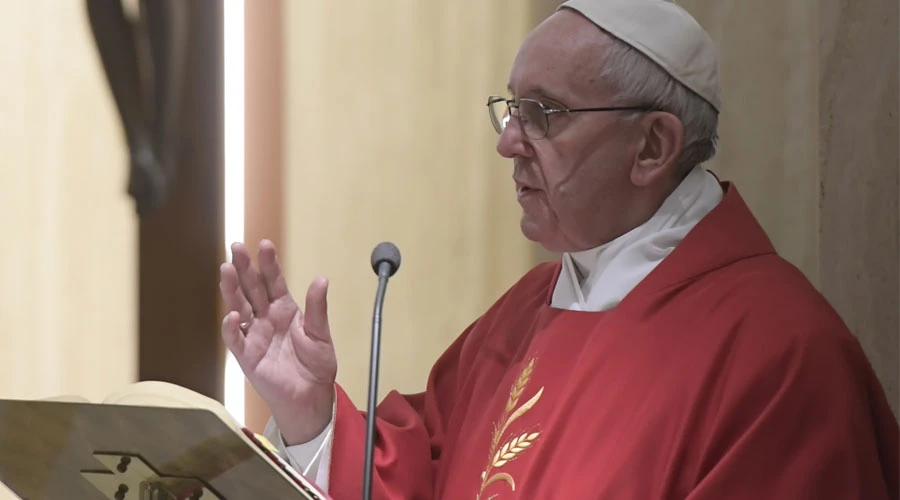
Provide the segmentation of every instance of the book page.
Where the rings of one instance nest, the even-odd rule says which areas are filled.
[[[107,396],[102,403],[106,404],[179,408],[196,408],[210,410],[237,433],[242,434],[242,427],[228,411],[218,401],[186,388],[171,383],[156,381],[142,381],[128,386]]]
[[[82,396],[76,395],[59,395],[40,399],[40,401],[65,402],[76,403],[91,403],[90,400]]]

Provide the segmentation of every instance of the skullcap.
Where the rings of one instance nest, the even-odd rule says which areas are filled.
[[[721,95],[715,47],[710,37],[694,18],[681,7],[672,2],[664,0],[569,0],[560,5],[559,9],[568,8],[578,12],[603,30],[647,56],[665,70],[668,74],[707,101],[719,112],[721,105]]]

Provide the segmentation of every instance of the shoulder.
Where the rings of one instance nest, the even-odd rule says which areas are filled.
[[[733,381],[743,381],[754,387],[769,385],[773,390],[786,384],[797,384],[810,389],[814,386],[826,390],[855,392],[874,382],[871,367],[857,339],[830,303],[795,266],[774,254],[747,259],[710,273],[693,284],[707,305],[698,319],[698,324],[705,324],[704,335],[716,347],[717,355],[729,357],[726,371],[736,376]]]
[[[543,304],[548,301],[554,286],[561,266],[560,262],[542,262],[526,272],[514,283],[508,288],[480,315],[471,323],[464,333],[483,326],[488,322],[492,321],[499,316],[507,316],[511,310],[515,311],[519,314],[537,313]]]
[[[485,342],[501,343],[504,349],[514,350],[514,345],[528,340],[523,335],[509,335],[513,333],[521,333],[527,329],[531,322],[540,312],[552,293],[560,267],[560,262],[544,262],[533,267],[512,285],[477,318],[469,326],[463,333],[460,340],[465,343],[461,347],[464,354],[474,356],[484,348]]]
[[[799,269],[779,256],[770,254],[749,258],[705,274],[689,285],[684,291],[707,303],[707,311],[712,317],[731,321],[747,327],[761,326],[774,327],[768,334],[779,336],[803,336],[826,331],[838,336],[850,335],[848,328],[832,306]]]
[[[533,267],[511,286],[488,308],[483,317],[504,316],[513,311],[517,314],[527,314],[531,312],[537,313],[544,304],[548,302],[556,283],[561,264],[557,262],[543,262]]]
[[[561,268],[561,264],[558,260],[557,261],[543,262],[535,266],[528,271],[513,285],[509,289],[503,298],[507,299],[510,297],[530,297],[541,295],[542,300],[548,296],[551,292],[556,283],[556,279]]]

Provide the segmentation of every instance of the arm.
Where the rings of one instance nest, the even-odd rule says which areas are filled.
[[[388,394],[377,409],[375,450],[373,463],[372,490],[373,498],[402,499],[419,499],[432,498],[436,473],[444,443],[444,432],[448,417],[453,407],[457,381],[457,370],[459,355],[466,338],[465,333],[446,351],[434,366],[425,393],[404,396],[394,391]],[[330,492],[335,498],[357,498],[361,496],[366,432],[366,414],[356,408],[343,390],[338,386],[337,406],[333,447],[331,451]]]
[[[366,427],[365,415],[356,408],[335,380],[337,367],[327,314],[327,281],[318,279],[308,288],[305,313],[291,297],[270,241],[262,241],[259,253],[259,272],[253,267],[247,249],[239,243],[232,246],[234,264],[222,264],[220,288],[229,311],[223,320],[222,336],[250,382],[266,402],[277,425],[273,444],[281,443],[286,451],[301,451],[291,446],[313,441],[334,422],[333,439],[325,442],[316,482],[327,488],[334,498],[359,497],[361,493]],[[466,374],[464,352],[477,351],[479,341],[469,339],[469,334],[484,317],[474,323],[454,342],[433,367],[425,393],[405,396],[392,391],[377,408],[375,464],[373,491],[375,498],[430,499],[434,488],[436,465],[441,458],[446,420],[453,410],[458,389],[458,374]]]
[[[437,466],[441,456],[446,418],[452,408],[457,380],[459,357],[468,336],[468,329],[439,359],[432,370],[425,393],[402,395],[395,391],[390,392],[377,408],[376,441],[372,490],[373,498],[404,499],[423,499],[432,497]],[[301,445],[284,447],[276,429],[273,442],[288,456],[292,466],[316,481],[317,485],[335,498],[357,498],[361,495],[366,429],[366,414],[357,408],[340,386],[335,384],[337,393],[334,417],[328,428],[314,440]],[[329,428],[333,428],[331,439],[327,439]],[[318,459],[310,461],[318,453]]]

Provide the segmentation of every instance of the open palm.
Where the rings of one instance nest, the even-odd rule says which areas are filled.
[[[290,444],[306,442],[327,426],[331,417],[337,364],[327,318],[327,281],[321,278],[312,282],[307,293],[304,313],[290,294],[272,242],[264,240],[259,244],[258,271],[253,267],[248,249],[240,243],[232,246],[232,263],[221,265],[220,289],[228,311],[223,321],[222,335],[226,345],[234,355],[250,383],[268,405],[285,440]]]

